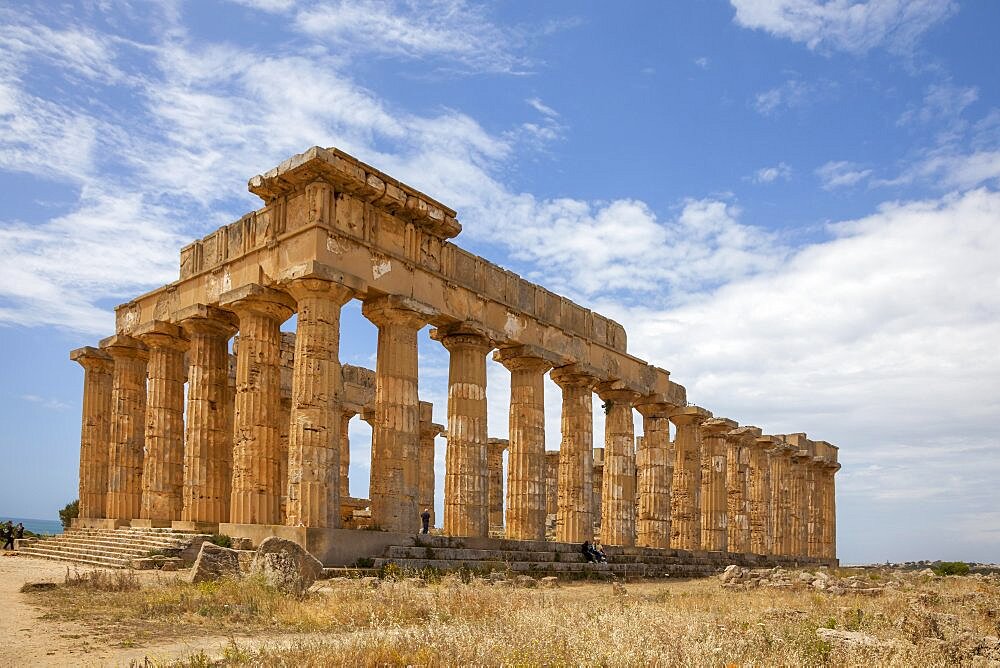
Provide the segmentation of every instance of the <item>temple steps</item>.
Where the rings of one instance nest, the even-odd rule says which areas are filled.
[[[146,529],[124,527],[117,529],[72,529],[63,534],[19,546],[19,553],[31,556],[111,568],[127,568],[132,560],[163,552],[180,553],[205,535],[160,528]]]
[[[816,559],[769,556],[737,553],[613,546],[604,547],[609,564],[588,564],[581,553],[579,544],[548,541],[529,541],[418,535],[412,545],[390,545],[373,564],[374,568],[396,567],[415,571],[430,569],[445,571],[466,570],[485,572],[497,570],[537,575],[570,575],[603,574],[654,577],[702,577],[718,572],[730,564],[753,567],[817,565],[825,561]]]

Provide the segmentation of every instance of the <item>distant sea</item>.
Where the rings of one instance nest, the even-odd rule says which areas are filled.
[[[15,526],[19,523],[22,523],[26,530],[39,534],[59,534],[63,533],[63,528],[60,520],[46,520],[0,516],[0,522],[5,522],[9,519]]]

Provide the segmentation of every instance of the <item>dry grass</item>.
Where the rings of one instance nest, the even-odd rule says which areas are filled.
[[[716,580],[629,584],[625,595],[615,594],[611,584],[577,583],[553,590],[507,588],[449,578],[422,588],[405,581],[386,581],[373,588],[356,581],[334,581],[300,599],[283,595],[258,580],[198,584],[163,583],[136,590],[108,591],[66,587],[38,593],[37,599],[56,616],[79,619],[115,632],[204,633],[260,632],[269,635],[287,632],[311,632],[308,636],[280,638],[280,645],[249,650],[234,644],[220,660],[196,654],[180,665],[274,665],[278,666],[379,665],[716,665],[720,666],[825,665],[991,665],[980,639],[1000,634],[1000,585],[997,581],[951,577],[942,579],[908,576],[880,597],[832,596],[808,590],[757,590],[745,592],[720,589]],[[860,631],[878,639],[877,646],[851,648],[833,645],[817,636],[817,627]],[[882,581],[892,576],[873,574]]]

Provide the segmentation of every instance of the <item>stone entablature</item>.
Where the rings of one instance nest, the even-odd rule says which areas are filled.
[[[362,300],[376,294],[404,295],[420,305],[428,323],[437,326],[468,322],[478,323],[500,348],[521,344],[535,346],[541,355],[560,365],[583,363],[595,369],[602,381],[619,381],[644,395],[656,394],[679,406],[687,400],[682,386],[669,382],[669,373],[627,354],[624,327],[443,240],[461,230],[451,211],[399,183],[400,192],[427,205],[391,205],[399,198],[375,198],[362,185],[373,178],[386,184],[394,181],[337,150],[314,148],[251,180],[251,190],[265,196],[266,206],[182,249],[179,280],[116,308],[118,332],[127,333],[149,320],[168,320],[171,313],[195,303],[217,305],[222,294],[253,284],[278,287],[297,277],[317,276],[350,285]],[[438,224],[434,211],[441,211],[442,223]],[[442,234],[441,224],[454,233]]]
[[[552,528],[558,541],[581,542],[599,536],[610,545],[835,558],[835,446],[797,434],[767,436],[688,403],[684,387],[671,381],[668,372],[627,353],[623,327],[449,242],[462,230],[452,210],[336,149],[313,148],[249,182],[266,206],[182,249],[179,280],[116,308],[116,333],[95,349],[81,349],[70,355],[87,370],[81,444],[81,500],[93,518],[117,522],[249,525],[284,525],[322,530],[335,530],[362,501],[349,497],[349,420],[358,414],[372,426],[370,528],[407,533],[417,526],[420,508],[433,508],[435,436],[445,431],[418,396],[417,334],[425,325],[449,354],[444,528],[448,535],[478,537],[502,531],[519,540],[541,540]],[[353,298],[362,301],[362,314],[379,329],[375,372],[339,363],[340,308]],[[509,442],[487,438],[486,359],[490,354],[511,372]],[[545,451],[544,374],[562,389],[561,442],[555,457]],[[596,448],[592,411],[595,392],[604,402],[605,434]],[[509,450],[506,500],[501,492],[503,450]],[[643,416],[643,436],[634,434],[635,410]],[[296,334],[279,330],[296,313]]]

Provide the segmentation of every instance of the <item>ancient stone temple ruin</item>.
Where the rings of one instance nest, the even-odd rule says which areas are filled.
[[[759,561],[835,561],[837,447],[799,434],[767,434],[688,403],[685,388],[671,380],[669,372],[628,353],[624,327],[453,244],[462,229],[453,210],[338,150],[314,147],[248,182],[265,206],[181,249],[179,279],[116,308],[116,331],[97,346],[75,349],[70,356],[85,368],[80,465],[80,527],[162,527],[251,538],[277,534],[297,541],[329,565],[382,554],[387,545],[412,545],[422,508],[434,509],[434,437],[445,434],[446,448],[442,533],[481,545],[502,536],[506,550],[516,541],[546,542],[548,517],[557,544],[599,539],[610,548],[653,548],[640,554],[756,556]],[[450,355],[446,425],[432,424],[431,406],[418,398],[417,333],[425,326]],[[339,363],[340,309],[355,298],[378,331],[375,371]],[[357,414],[372,425],[370,499],[350,498],[348,421]],[[489,355],[510,371],[509,440],[491,439],[487,424],[486,366]],[[545,450],[544,374],[562,389],[559,451]],[[605,402],[604,438],[593,433],[593,394]],[[293,314],[297,315],[295,335],[279,329]],[[633,410],[642,414],[642,436],[633,433]]]

